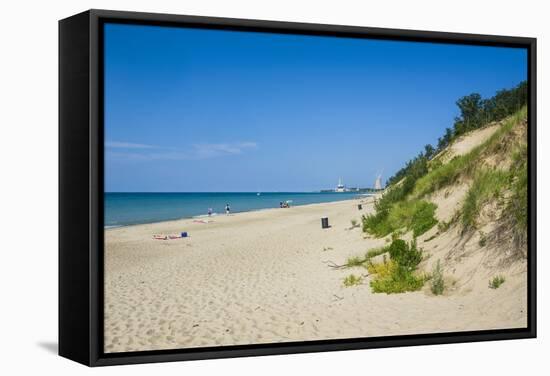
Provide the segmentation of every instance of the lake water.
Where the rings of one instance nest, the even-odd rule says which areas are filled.
[[[242,212],[279,207],[279,203],[290,200],[292,206],[338,201],[356,198],[360,195],[355,192],[314,192],[310,193],[294,192],[263,192],[259,195],[255,192],[225,192],[215,193],[209,192],[207,193],[105,193],[104,224],[106,228],[133,224],[148,223],[207,215],[208,209],[212,208],[213,213],[224,213],[226,204],[230,205],[232,213]]]

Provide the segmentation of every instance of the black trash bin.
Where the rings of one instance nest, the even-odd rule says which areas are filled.
[[[329,228],[328,217],[323,217],[322,219],[321,217],[321,222],[323,230],[324,229]]]

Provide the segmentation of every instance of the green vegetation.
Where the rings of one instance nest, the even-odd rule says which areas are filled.
[[[429,145],[387,181],[388,188],[375,204],[375,213],[361,217],[363,231],[380,238],[391,234],[391,245],[371,251],[364,258],[349,258],[347,266],[365,266],[374,278],[370,283],[373,292],[397,293],[419,290],[429,278],[417,275],[417,268],[422,259],[422,250],[417,247],[416,239],[409,244],[399,238],[404,233],[412,231],[414,238],[423,234],[437,224],[438,233],[426,240],[432,240],[435,236],[448,230],[453,223],[461,223],[464,231],[474,229],[480,213],[485,205],[494,200],[506,203],[501,215],[511,223],[517,244],[525,244],[527,224],[527,148],[522,140],[517,143],[515,129],[527,116],[527,83],[523,82],[513,89],[500,91],[493,97],[485,100],[475,93],[457,100],[461,115],[456,118],[452,128],[448,128],[439,140],[437,148]],[[450,186],[459,181],[472,182],[461,207],[448,222],[439,222],[435,216],[437,206],[425,199],[427,195]],[[487,139],[464,155],[456,156],[448,161],[442,157],[447,146],[466,133],[503,119],[497,130]],[[489,169],[484,162],[488,156],[507,154],[515,147],[512,164],[508,170]],[[435,295],[443,294],[445,287],[442,268],[438,259],[431,276],[430,287]],[[373,264],[370,258],[389,251],[390,261],[385,256],[383,264]],[[497,276],[490,283],[491,288],[498,288],[504,281],[503,277]],[[479,246],[484,247],[488,241],[484,233],[480,235]]]
[[[354,274],[348,275],[350,276],[345,277],[343,283],[345,287],[350,287],[362,284],[363,278],[360,276],[355,276]]]
[[[425,281],[424,277],[418,277],[410,273],[403,272],[402,268],[396,267],[388,277],[384,278],[378,278],[370,282],[370,285],[374,293],[387,293],[385,294],[401,293],[409,291],[416,291],[422,288]]]
[[[356,257],[351,257],[347,259],[347,261],[345,265],[348,267],[351,267],[362,266],[365,261],[365,260],[355,256]]]
[[[519,144],[513,154],[512,163],[508,171],[496,170],[477,170],[474,177],[474,181],[468,192],[462,211],[462,222],[464,229],[474,228],[479,209],[488,201],[499,198],[505,189],[511,189],[511,196],[508,201],[507,207],[503,214],[512,219],[514,233],[517,243],[521,245],[525,244],[527,225],[527,184],[528,180],[527,171],[527,144]],[[514,126],[527,116],[527,109],[523,107],[506,121],[499,130],[492,135],[488,140],[470,153],[478,152],[478,149],[483,149],[487,152],[494,152],[503,146],[501,140],[512,131]]]
[[[435,204],[425,201],[416,201],[417,205],[415,208],[410,225],[409,229],[413,229],[413,236],[415,237],[419,236],[423,234],[429,230],[438,223],[437,219],[435,217],[435,212],[437,207]]]
[[[461,116],[455,120],[454,129],[454,134],[459,135],[480,127],[490,122],[500,120],[514,113],[527,103],[527,82],[523,81],[513,89],[500,91],[492,98],[483,100],[479,94],[473,93],[458,100],[457,104],[461,112]]]
[[[480,149],[476,148],[469,153],[461,156],[457,156],[445,164],[441,164],[438,168],[432,170],[426,175],[421,178],[417,183],[414,190],[414,196],[421,197],[440,189],[455,183],[462,174],[466,174],[473,170],[474,166],[473,161],[478,157]]]
[[[391,275],[396,267],[396,263],[391,260],[388,261],[385,257],[383,263],[376,263],[376,264],[369,262],[367,264],[367,269],[370,274],[376,275],[377,279],[387,278]]]
[[[499,275],[497,276],[496,276],[491,280],[489,282],[489,288],[493,289],[497,289],[498,288],[505,282],[505,278],[503,276]]]
[[[482,99],[478,93],[473,93],[459,99],[456,103],[460,111],[460,116],[456,118],[452,128],[446,128],[444,135],[438,139],[438,144],[436,148],[430,145],[426,145],[423,151],[409,162],[393,176],[388,179],[387,186],[393,185],[402,180],[418,174],[419,167],[423,164],[426,165],[428,160],[431,168],[437,168],[437,160],[435,156],[449,145],[456,139],[467,132],[480,128],[491,122],[501,120],[517,112],[527,104],[527,82],[523,81],[514,88],[507,90],[500,90],[494,97],[487,99]]]
[[[370,274],[374,274],[375,278],[370,283],[373,293],[386,293],[388,294],[419,290],[424,284],[426,278],[414,275],[418,265],[422,260],[422,250],[417,248],[416,239],[409,244],[400,239],[396,239],[391,244],[388,249],[390,256],[389,262],[384,258],[383,264],[376,264],[368,263],[367,268]]]
[[[416,267],[422,260],[422,250],[417,248],[416,240],[414,240],[408,245],[403,239],[398,239],[393,241],[389,248],[390,259],[397,263],[399,266],[407,271],[414,271]]]
[[[351,257],[347,259],[346,263],[344,265],[347,267],[354,267],[365,266],[366,263],[372,258],[377,256],[381,254],[387,253],[389,249],[389,245],[385,247],[374,248],[369,250],[368,250],[363,258],[356,256]]]
[[[437,223],[435,216],[435,205],[420,198],[455,183],[461,176],[470,176],[476,179],[477,186],[486,190],[475,197],[473,188],[466,213],[462,222],[465,227],[470,227],[474,224],[472,214],[476,213],[472,209],[478,208],[500,191],[506,184],[505,174],[500,172],[477,172],[478,162],[482,154],[496,151],[504,137],[510,133],[515,125],[528,114],[526,107],[522,107],[508,118],[492,136],[465,155],[457,156],[443,165],[439,159],[431,160],[435,152],[433,147],[426,146],[424,151],[412,160],[401,170],[388,181],[390,185],[385,193],[375,204],[376,213],[362,217],[363,231],[378,237],[382,237],[400,229],[412,230],[415,237],[423,234]],[[467,131],[481,127],[478,119],[496,120],[502,114],[510,115],[511,111],[503,111],[500,101],[504,98],[522,98],[521,93],[525,88],[521,85],[511,91],[516,94],[501,94],[500,99],[488,102],[498,103],[498,111],[491,115],[479,109],[484,115],[472,115],[475,111],[464,109],[460,126],[450,133],[450,141]],[[513,207],[521,207],[527,203],[520,199],[526,196],[521,189],[526,189],[527,175],[525,164],[525,174],[515,179],[517,194]],[[526,211],[515,220],[519,227],[526,222]],[[523,155],[519,150],[518,164],[522,161],[526,161],[526,151]],[[524,103],[522,99],[517,103]],[[462,105],[466,106],[467,100]],[[514,211],[510,205],[510,211]]]
[[[521,145],[516,151],[513,156],[513,162],[510,171],[515,172],[511,178],[512,182],[511,189],[511,196],[507,205],[506,212],[512,220],[513,231],[516,244],[522,246],[526,244],[527,238],[527,224],[528,206],[527,208],[528,190],[527,153],[527,145]]]
[[[473,149],[468,153],[464,155],[454,157],[452,160],[433,169],[428,173],[417,181],[413,194],[414,197],[421,197],[452,184],[457,181],[460,176],[471,176],[476,170],[477,164],[475,163],[483,153],[490,153],[496,151],[504,137],[510,133],[515,125],[527,116],[527,110],[525,106],[516,113],[505,121],[499,129],[484,142]]]
[[[374,248],[367,251],[366,255],[366,259],[369,259],[385,253],[388,252],[388,247],[380,247],[378,248]]]
[[[526,242],[527,214],[527,148],[525,144],[516,147],[512,165],[508,171],[483,169],[480,158],[501,151],[506,145],[507,137],[512,134],[515,126],[527,117],[527,107],[523,107],[507,118],[498,129],[488,139],[465,155],[457,156],[444,164],[436,160],[428,161],[424,153],[407,164],[405,173],[398,175],[402,178],[393,186],[388,187],[387,191],[375,205],[376,213],[362,217],[363,231],[378,237],[383,237],[397,230],[413,231],[413,236],[420,236],[438,223],[439,232],[445,232],[455,220],[461,219],[464,231],[475,228],[477,217],[482,207],[490,201],[499,198],[505,190],[512,189],[512,194],[506,209],[502,214],[512,218],[515,241],[523,246]],[[463,177],[473,179],[473,183],[467,194],[462,210],[450,221],[439,223],[435,217],[435,205],[422,199],[429,194],[453,184]]]
[[[378,211],[374,215],[363,216],[363,230],[379,237],[385,236],[397,230],[404,229],[408,231],[412,230],[415,237],[424,233],[434,226],[437,222],[435,215],[436,205],[423,200],[411,200],[405,201],[397,202],[387,210],[383,211]]]
[[[432,272],[431,279],[430,289],[434,295],[440,295],[444,292],[445,286],[443,275],[443,272],[440,264],[440,260],[437,260],[437,262]]]
[[[471,228],[475,228],[476,220],[482,206],[489,201],[493,199],[499,198],[503,189],[508,185],[509,178],[508,173],[498,170],[482,170],[477,173],[471,186],[467,193],[462,209],[462,224],[464,229],[467,230]]]

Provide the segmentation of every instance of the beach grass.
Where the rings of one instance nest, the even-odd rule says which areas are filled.
[[[493,199],[498,199],[503,191],[509,184],[509,174],[505,171],[484,169],[477,173],[471,186],[466,195],[462,208],[462,217],[461,219],[463,227],[466,230],[476,227],[476,218],[478,217],[481,207],[489,201]]]
[[[434,267],[431,276],[430,284],[430,288],[433,294],[435,295],[439,295],[443,294],[445,288],[445,284],[443,276],[443,271],[440,262],[440,260],[437,260],[437,262]]]
[[[366,260],[359,257],[355,256],[353,257],[348,258],[345,265],[348,267],[353,267],[362,266],[365,261]]]
[[[513,130],[514,126],[527,116],[527,107],[522,107],[521,109],[503,121],[503,124],[486,140],[481,144],[472,149],[469,153],[455,157],[447,163],[443,164],[439,164],[425,175],[417,180],[412,195],[415,197],[423,197],[440,189],[455,183],[459,177],[464,175],[469,176],[476,170],[478,159],[484,154],[497,153],[502,144],[500,141]]]
[[[350,274],[349,276],[345,277],[343,283],[345,287],[350,287],[362,284],[363,280],[363,277],[354,275],[355,274]]]
[[[388,188],[387,192],[375,204],[375,213],[362,217],[363,231],[377,237],[382,237],[399,230],[412,231],[414,237],[420,236],[437,224],[440,233],[447,231],[456,220],[460,220],[464,231],[476,228],[477,221],[481,208],[489,202],[500,197],[505,190],[511,190],[511,196],[506,209],[501,214],[512,223],[516,244],[525,244],[527,223],[527,146],[521,143],[514,152],[512,166],[506,171],[481,167],[484,163],[479,163],[485,156],[506,152],[508,140],[516,125],[526,118],[528,109],[524,106],[513,114],[504,119],[496,131],[483,142],[464,155],[456,156],[445,164],[439,159],[430,162],[426,169],[419,168],[394,186]],[[439,223],[435,215],[438,206],[424,199],[427,195],[451,185],[464,178],[473,181],[467,193],[465,201],[452,220]]]
[[[505,277],[500,275],[493,277],[494,278],[489,281],[489,288],[494,289],[498,289],[505,281]]]
[[[365,258],[368,259],[375,257],[388,252],[388,247],[387,246],[385,247],[372,248],[366,252]]]
[[[510,171],[514,171],[514,176],[511,177],[512,182],[511,189],[511,194],[505,211],[512,220],[513,230],[515,240],[517,245],[526,245],[527,237],[528,193],[528,182],[527,159],[527,145],[520,145],[513,155],[513,162]]]
[[[375,257],[387,253],[389,250],[389,245],[384,247],[378,247],[370,249],[365,253],[364,257],[355,256],[349,257],[344,265],[347,267],[361,267],[359,266],[367,267],[370,260]]]
[[[388,211],[381,212],[363,217],[363,229],[367,232],[372,234],[378,237],[382,237],[401,229],[412,230],[414,236],[418,236],[424,233],[438,223],[435,217],[436,205],[427,201],[421,200],[410,200],[398,202],[391,206]]]

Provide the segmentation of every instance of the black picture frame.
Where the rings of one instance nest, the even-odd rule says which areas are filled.
[[[482,341],[529,338],[536,338],[536,38],[468,34],[270,21],[98,10],[90,10],[59,21],[59,355],[83,364],[93,366],[282,354]],[[103,70],[102,25],[106,22],[176,26],[291,34],[337,36],[352,38],[361,38],[488,46],[522,47],[528,50],[528,169],[529,177],[528,218],[528,328],[516,329],[408,335],[380,337],[232,346],[116,353],[103,353],[103,92]]]

